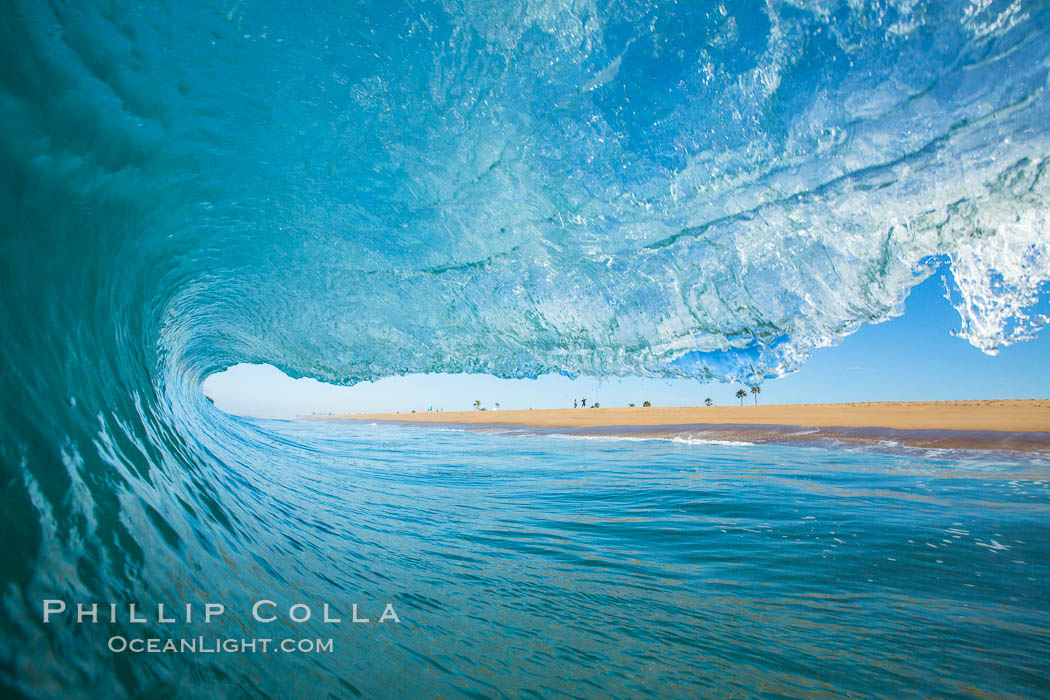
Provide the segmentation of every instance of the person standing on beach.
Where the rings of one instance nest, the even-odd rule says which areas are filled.
[[[586,408],[586,398],[583,398],[581,399],[582,407]]]
[[[574,398],[574,406],[572,407],[576,408],[578,407],[576,398],[575,400]]]

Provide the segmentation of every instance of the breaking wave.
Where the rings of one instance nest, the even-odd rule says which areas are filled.
[[[813,349],[899,312],[909,289],[941,267],[966,340],[987,352],[1032,337],[1043,325],[1050,260],[1049,5],[1032,1],[720,4],[643,2],[438,2],[402,3],[173,2],[153,3],[14,1],[3,5],[0,27],[0,193],[3,285],[2,509],[10,543],[2,553],[4,678],[25,691],[26,670],[77,641],[35,624],[36,599],[57,588],[102,597],[169,589],[191,566],[202,570],[199,594],[229,576],[231,584],[280,579],[272,563],[292,551],[269,536],[283,521],[276,454],[291,448],[266,428],[216,413],[199,392],[202,379],[237,362],[271,363],[288,373],[341,384],[411,372],[681,376],[756,381],[796,369]],[[95,674],[89,663],[50,672],[56,694]],[[114,688],[134,689],[128,674],[162,677],[161,671],[121,669],[103,677]],[[220,570],[198,564],[213,557],[236,563]]]

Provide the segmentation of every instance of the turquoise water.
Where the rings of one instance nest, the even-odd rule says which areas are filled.
[[[1047,682],[1046,466],[1028,457],[699,445],[244,422],[217,412],[200,393],[203,379],[236,363],[269,363],[289,374],[342,384],[419,372],[667,377],[757,382],[797,369],[813,350],[899,312],[909,290],[941,268],[965,340],[989,354],[1040,331],[1050,275],[1050,4],[1036,0],[715,3],[695,2],[350,2],[14,0],[0,4],[0,612],[0,692],[34,697],[141,696],[495,694],[495,687],[555,695],[1041,694]],[[370,607],[390,598],[404,618],[398,625],[305,626],[303,633],[334,638],[338,654],[132,655],[108,652],[106,638],[168,623],[44,624],[42,601],[229,604],[226,618],[175,624],[177,633],[259,635],[242,607],[265,596],[279,603]]]
[[[828,696],[1036,697],[1045,694],[1050,668],[1050,466],[1044,459],[959,452],[676,443],[664,440],[579,439],[545,435],[484,434],[437,428],[328,423],[252,422],[221,418],[282,458],[257,461],[237,444],[210,444],[211,455],[228,470],[208,476],[204,489],[187,478],[165,484],[166,498],[182,505],[166,512],[128,503],[126,525],[149,556],[133,565],[132,599],[151,605],[162,601],[220,600],[237,611],[262,598],[287,605],[331,603],[345,620],[356,602],[371,625],[309,623],[295,627],[296,636],[333,639],[333,654],[190,656],[120,658],[104,649],[108,637],[128,625],[53,626],[14,652],[24,690],[58,689],[87,675],[106,693],[201,695],[418,696],[443,695],[811,697]],[[179,625],[180,634],[269,635],[274,630],[236,614],[218,625]],[[187,502],[203,490],[221,504],[226,531],[205,538],[206,510],[190,517]],[[69,589],[73,572],[60,566],[41,574],[31,593]],[[394,604],[400,625],[374,622],[386,603]]]

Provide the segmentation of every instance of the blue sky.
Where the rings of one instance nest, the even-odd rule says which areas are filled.
[[[997,356],[988,356],[950,333],[959,327],[959,316],[946,300],[940,275],[934,275],[911,291],[904,315],[877,325],[865,326],[835,347],[819,349],[799,372],[762,384],[761,404],[897,400],[949,400],[987,398],[1050,398],[1050,374],[1047,370],[1050,342],[1047,332],[1034,340],[1004,348]],[[639,378],[600,381],[586,376],[574,380],[551,374],[535,380],[505,380],[485,375],[410,375],[342,388],[307,379],[293,380],[270,366],[240,365],[205,381],[205,392],[226,412],[264,417],[290,417],[313,413],[380,411],[469,410],[477,399],[491,411],[498,400],[502,409],[571,407],[574,398],[587,398],[589,405],[596,400],[605,406],[623,406],[648,400],[655,405],[695,405],[710,397],[719,405],[735,405],[738,385],[702,384],[694,380],[662,380]]]

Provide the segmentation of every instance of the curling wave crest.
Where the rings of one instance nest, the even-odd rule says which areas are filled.
[[[461,444],[372,433],[314,433],[221,415],[201,395],[201,380],[236,363],[270,363],[290,374],[339,384],[411,372],[487,372],[517,378],[547,373],[742,378],[750,383],[797,368],[813,349],[897,313],[910,288],[944,268],[948,294],[961,316],[960,335],[987,353],[1036,334],[1045,324],[1050,279],[1050,4],[1034,0],[764,2],[6,2],[0,10],[0,687],[26,695],[65,696],[89,689],[112,697],[464,692],[458,664],[502,673],[521,660],[526,679],[557,665],[539,647],[536,655],[481,663],[463,647],[471,637],[443,625],[439,603],[474,573],[449,569],[467,542],[495,550],[477,586],[514,597],[481,600],[461,620],[491,620],[536,581],[509,584],[505,553],[555,556],[540,567],[545,575],[580,552],[511,544],[535,524],[521,494],[560,494],[542,456],[530,455],[541,478],[502,490],[504,453],[471,443],[483,471],[455,470]],[[72,600],[206,601],[264,591],[283,603],[346,599],[348,589],[386,591],[416,610],[423,634],[398,632],[379,658],[374,637],[344,633],[342,658],[156,659],[134,664],[109,654],[92,636],[103,632],[40,625],[38,601],[55,596]],[[595,498],[594,522],[639,503],[676,513],[695,479],[660,495],[614,486],[611,499]],[[729,692],[753,694],[785,677],[712,652],[707,668],[744,676]],[[491,523],[477,526],[460,506],[493,488]],[[666,682],[703,665],[691,648],[665,657],[675,670]],[[551,507],[569,517],[592,512],[572,490]],[[623,541],[595,541],[596,553],[637,548],[632,529]],[[620,667],[600,644],[586,654],[615,674]],[[511,621],[493,650],[518,648]],[[641,576],[638,561],[613,562],[610,570]],[[940,677],[940,664],[914,666],[921,679]],[[667,562],[696,563],[691,551],[669,551]],[[581,541],[608,531],[581,525]]]
[[[343,383],[412,371],[485,372],[517,378],[546,372],[704,376],[755,381],[795,369],[812,349],[895,313],[911,287],[944,262],[963,337],[987,352],[1031,336],[1048,320],[1036,308],[1049,274],[1047,165],[1050,154],[1047,6],[1033,2],[908,2],[878,4],[773,2],[741,8],[695,3],[462,3],[314,5],[177,3],[150,8],[22,5],[7,38],[2,109],[5,159],[13,161],[23,226],[48,221],[45,237],[63,254],[97,237],[92,257],[69,260],[73,268],[130,278],[113,284],[112,301],[155,320],[161,345],[198,377],[239,360],[270,362],[294,374]],[[49,209],[59,198],[76,206]]]

